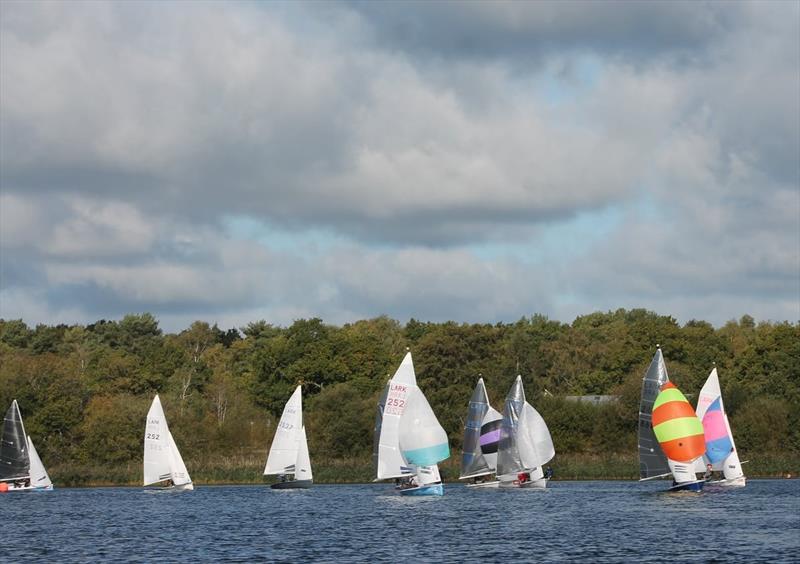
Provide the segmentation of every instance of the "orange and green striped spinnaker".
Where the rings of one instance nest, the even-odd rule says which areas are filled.
[[[679,389],[672,382],[667,382],[662,386],[653,406],[652,417],[653,430],[658,441],[667,457],[678,462],[690,462],[705,453],[705,444],[703,427],[694,410]]]

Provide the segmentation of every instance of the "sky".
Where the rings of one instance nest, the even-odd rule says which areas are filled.
[[[227,328],[262,319],[279,326],[314,316],[336,325],[383,315],[405,321],[511,322],[536,313],[565,322],[593,312],[643,307],[684,323],[697,318],[719,325],[748,313],[757,320],[800,321],[800,1],[679,2],[500,2],[3,2],[0,6],[0,318],[47,324],[82,323],[151,311],[166,331],[179,331],[198,319]]]

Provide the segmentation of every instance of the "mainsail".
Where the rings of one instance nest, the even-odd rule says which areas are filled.
[[[669,475],[671,470],[666,457],[660,446],[653,430],[652,417],[653,405],[660,391],[661,386],[669,380],[661,349],[657,348],[656,352],[644,377],[639,412],[638,446],[640,467],[640,479],[647,479]]]
[[[495,471],[497,462],[497,447],[499,439],[502,415],[490,406],[483,379],[480,377],[470,400],[468,415],[465,425],[461,465],[461,479],[470,478],[486,475]]]
[[[27,439],[17,401],[13,400],[11,405],[5,415],[2,436],[2,441],[0,445],[0,481],[8,481],[23,478],[28,478],[30,474],[30,464]]]
[[[411,353],[408,351],[394,375],[387,384],[378,407],[375,426],[375,438],[373,457],[376,462],[376,480],[395,478],[415,474],[415,469],[409,467],[403,458],[399,445],[399,431],[400,419],[406,407],[410,392],[417,388]]]
[[[286,404],[276,430],[264,471],[264,475],[283,474],[295,474],[295,470],[300,442],[300,433],[303,428],[301,387],[298,386]]]

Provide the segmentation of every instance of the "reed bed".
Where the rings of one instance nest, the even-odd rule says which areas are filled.
[[[554,470],[553,480],[638,480],[638,461],[636,455],[629,453],[604,455],[568,453],[560,454],[549,464]],[[221,484],[259,484],[273,482],[275,478],[262,476],[266,456],[262,452],[238,453],[228,457],[199,457],[185,460],[194,482],[201,485]],[[49,469],[52,478],[57,487],[117,486],[138,486],[142,484],[142,467],[140,462],[130,462],[109,466],[95,466],[83,464],[60,464]],[[373,462],[368,458],[348,458],[344,459],[312,459],[315,483],[335,484],[352,483],[370,483],[374,478]],[[800,476],[800,454],[788,453],[763,453],[747,457],[751,460],[744,465],[745,474],[750,478],[780,478]],[[460,459],[457,455],[439,465],[444,481],[453,482],[458,480]]]

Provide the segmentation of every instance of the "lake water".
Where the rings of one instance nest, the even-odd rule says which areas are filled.
[[[443,562],[578,561],[589,562],[649,561],[694,562],[800,562],[800,480],[751,480],[745,489],[707,491],[700,494],[663,494],[666,483],[606,482],[553,482],[547,491],[474,490],[449,483],[442,498],[409,498],[397,496],[389,484],[317,486],[310,490],[272,491],[263,486],[220,487],[200,486],[193,492],[148,491],[134,488],[58,489],[52,492],[0,494],[0,518],[3,524],[0,559],[6,562],[36,561],[69,562],[108,560],[182,562],[211,561],[243,562],[264,561],[307,562]]]

